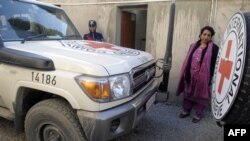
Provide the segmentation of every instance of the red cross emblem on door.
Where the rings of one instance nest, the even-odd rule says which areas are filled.
[[[225,57],[226,59],[221,58],[221,62],[219,67],[219,71],[221,74],[221,78],[220,78],[218,90],[218,91],[220,95],[223,87],[223,84],[225,79],[229,79],[230,75],[232,71],[232,68],[233,62],[229,60],[229,58],[232,46],[232,40],[229,40],[227,44],[226,56]]]

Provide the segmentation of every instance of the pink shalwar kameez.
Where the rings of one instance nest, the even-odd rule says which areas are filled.
[[[181,92],[184,92],[184,99],[183,108],[185,112],[190,113],[191,110],[194,106],[196,113],[197,118],[198,117],[202,117],[201,116],[205,108],[208,103],[210,96],[209,81],[210,83],[210,69],[212,53],[213,44],[211,41],[208,45],[203,60],[202,57],[202,51],[205,50],[198,47],[196,47],[196,43],[191,45],[190,49],[186,58],[184,61],[181,71],[181,74],[179,83],[176,95],[178,96]],[[189,66],[190,76],[190,81],[186,83],[185,76],[188,68]],[[191,63],[189,62],[187,61],[191,61]]]

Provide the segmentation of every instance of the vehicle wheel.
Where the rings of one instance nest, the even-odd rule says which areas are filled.
[[[212,109],[213,115],[217,121],[223,124],[250,124],[250,13],[239,13],[234,14],[230,20],[224,34],[224,39],[223,39],[221,48],[218,55],[215,73],[215,77],[213,78],[212,97]]]
[[[27,141],[84,141],[86,140],[83,134],[82,128],[81,127],[73,110],[67,102],[63,100],[59,99],[48,99],[50,100],[45,100],[38,103],[33,106],[29,111],[26,116],[25,121],[25,132]]]

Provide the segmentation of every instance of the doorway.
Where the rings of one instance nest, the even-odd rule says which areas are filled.
[[[135,48],[135,34],[136,22],[135,17],[136,19],[136,14],[125,11],[122,11],[121,14],[121,36],[120,38],[121,42],[121,46],[131,48]]]
[[[147,15],[147,5],[137,5],[135,6],[127,6],[119,7],[118,13],[117,30],[117,43],[121,46],[140,50],[145,51],[146,43],[146,35]]]

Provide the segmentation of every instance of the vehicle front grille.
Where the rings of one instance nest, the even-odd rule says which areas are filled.
[[[154,78],[156,70],[155,72],[155,63],[154,63],[150,65],[137,70],[138,71],[136,71],[132,74],[133,82],[132,89],[133,87],[133,93],[135,93],[148,83]]]

